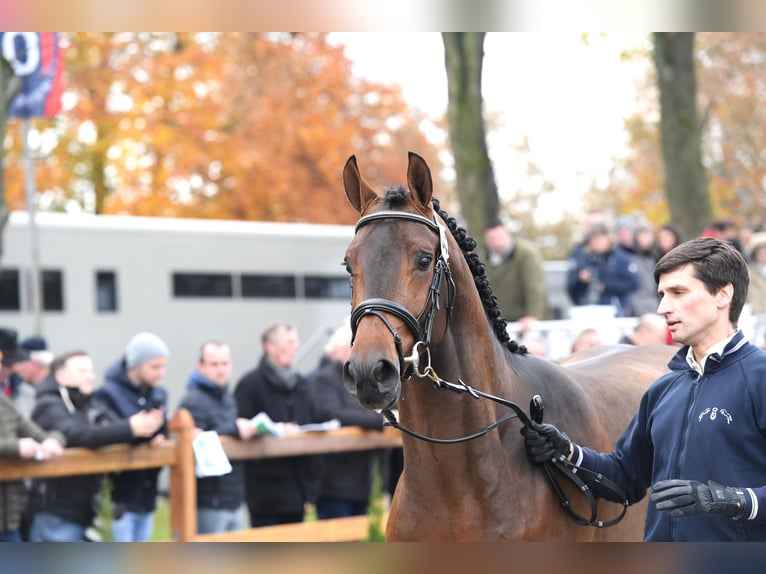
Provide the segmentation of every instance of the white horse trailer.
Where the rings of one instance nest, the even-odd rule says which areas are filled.
[[[138,331],[154,331],[168,343],[171,351],[165,382],[173,409],[183,396],[185,383],[205,339],[220,339],[230,344],[233,355],[233,382],[256,365],[262,354],[260,330],[276,319],[296,325],[302,343],[295,366],[303,375],[315,368],[328,335],[350,314],[350,286],[342,262],[347,245],[353,237],[353,226],[49,213],[37,213],[33,227],[26,212],[13,212],[4,231],[4,252],[0,260],[0,325],[16,328],[22,338],[40,330],[55,354],[77,349],[86,350],[94,359],[99,378],[110,364],[120,357],[129,338]],[[549,302],[554,318],[567,318],[569,307],[565,286],[566,262],[552,261],[544,263]],[[42,304],[32,305],[34,259],[38,260]],[[33,245],[37,244],[38,257],[33,256]]]
[[[33,334],[38,325],[54,354],[82,348],[93,357],[99,377],[122,353],[129,338],[138,331],[154,331],[168,343],[171,352],[165,383],[173,409],[180,400],[189,374],[197,359],[202,341],[218,338],[232,345],[234,380],[256,365],[262,354],[260,330],[276,319],[296,325],[302,344],[295,367],[305,374],[317,365],[325,339],[350,313],[350,286],[341,260],[354,232],[352,226],[68,214],[37,213],[33,227],[26,212],[13,212],[5,229],[0,281],[0,325],[16,328],[21,338]],[[33,260],[38,260],[42,312],[34,312],[32,276]],[[32,257],[35,233],[39,256]]]

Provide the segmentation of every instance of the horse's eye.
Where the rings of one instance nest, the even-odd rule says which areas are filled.
[[[352,274],[351,268],[347,260],[345,260],[340,264],[343,265],[346,271],[349,275],[353,275]]]
[[[416,266],[418,270],[423,271],[430,269],[432,263],[434,258],[433,254],[423,254],[417,259]]]

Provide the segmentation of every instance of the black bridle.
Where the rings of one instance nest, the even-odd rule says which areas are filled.
[[[364,317],[371,315],[381,320],[393,336],[400,364],[400,376],[403,381],[411,378],[412,374],[421,379],[430,379],[435,388],[453,391],[460,394],[467,393],[476,399],[485,398],[510,408],[513,412],[495,421],[476,433],[452,439],[440,439],[420,434],[400,424],[390,408],[383,409],[387,424],[417,439],[438,444],[456,444],[479,438],[510,419],[517,417],[525,428],[532,427],[531,419],[517,403],[476,389],[459,380],[457,385],[438,376],[430,363],[430,345],[433,319],[440,305],[441,285],[446,278],[447,284],[447,325],[451,317],[456,292],[456,288],[449,265],[449,255],[445,228],[435,219],[408,212],[388,210],[365,215],[356,222],[355,233],[362,227],[372,222],[389,219],[410,221],[425,225],[440,237],[440,246],[428,295],[420,313],[416,316],[405,307],[395,302],[381,298],[373,298],[362,301],[352,311],[350,319],[353,344],[359,324]],[[563,454],[542,464],[548,480],[568,515],[580,525],[602,528],[614,525],[624,517],[629,504],[620,487],[602,475],[574,465]],[[588,476],[595,483],[617,495],[622,502],[623,508],[617,517],[608,521],[599,521],[596,497],[581,476]],[[590,518],[583,517],[574,511],[569,500],[553,474],[554,467],[573,482],[588,500],[591,512]],[[416,339],[411,356],[405,356],[400,335],[383,314],[388,313],[401,319]],[[531,417],[538,423],[542,422],[543,409],[542,398],[536,394],[530,403]],[[421,355],[427,359],[427,365],[421,370],[420,364]]]

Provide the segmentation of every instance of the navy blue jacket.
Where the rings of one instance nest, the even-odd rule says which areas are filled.
[[[163,388],[134,384],[128,377],[123,357],[106,370],[104,383],[93,394],[94,400],[101,402],[118,414],[122,418],[128,418],[141,410],[149,410],[153,407],[167,408],[167,394]],[[156,507],[158,467],[144,470],[120,472],[112,475],[113,488],[112,497],[115,504],[122,510],[139,513],[153,512]],[[166,424],[157,433],[166,433]]]
[[[233,395],[228,391],[228,386],[221,387],[207,379],[195,369],[190,375],[187,384],[187,392],[179,406],[188,410],[194,419],[195,426],[205,431],[215,431],[221,436],[240,437],[236,424],[237,408]],[[230,473],[219,476],[197,478],[197,504],[198,508],[234,510],[240,507],[244,500],[244,466],[242,462],[231,461],[232,469]]]
[[[626,310],[630,308],[630,295],[639,288],[639,280],[638,269],[635,263],[625,251],[617,247],[603,254],[596,254],[584,249],[573,250],[568,262],[567,289],[571,302],[575,305],[595,304],[600,305],[613,305],[617,310],[617,316],[623,316]],[[584,269],[590,270],[594,279],[589,283],[582,282],[579,278],[579,272]],[[604,286],[601,292],[594,295],[593,301],[589,295],[589,290],[594,286],[596,281]]]
[[[638,411],[611,454],[601,454],[586,448],[576,447],[573,459],[583,467],[599,472],[621,485],[632,504],[643,498],[649,486],[665,479],[697,480],[706,484],[710,479],[725,485],[744,488],[748,515],[742,521],[710,515],[675,518],[649,504],[645,530],[646,541],[766,541],[766,512],[761,511],[766,503],[766,352],[747,342],[739,330],[720,355],[714,354],[707,358],[704,375],[700,375],[686,363],[688,345],[681,348],[668,363],[671,371],[654,382],[642,397]]]

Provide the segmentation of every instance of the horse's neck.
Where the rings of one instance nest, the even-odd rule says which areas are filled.
[[[436,375],[446,381],[457,384],[461,381],[484,392],[514,400],[516,382],[509,361],[508,355],[484,318],[483,308],[477,317],[476,308],[456,306],[455,315],[444,335],[431,350],[432,366]],[[411,423],[418,432],[437,438],[456,438],[474,434],[509,412],[488,399],[472,397],[469,393],[460,394],[444,389],[437,389],[426,380],[404,382],[400,411],[404,424]],[[419,468],[432,467],[424,476],[433,476],[432,472],[436,472],[448,481],[467,473],[475,473],[478,466],[484,466],[503,449],[500,432],[493,431],[482,437],[456,445],[433,444],[405,436],[405,452],[416,453]],[[449,450],[458,456],[443,456]]]

